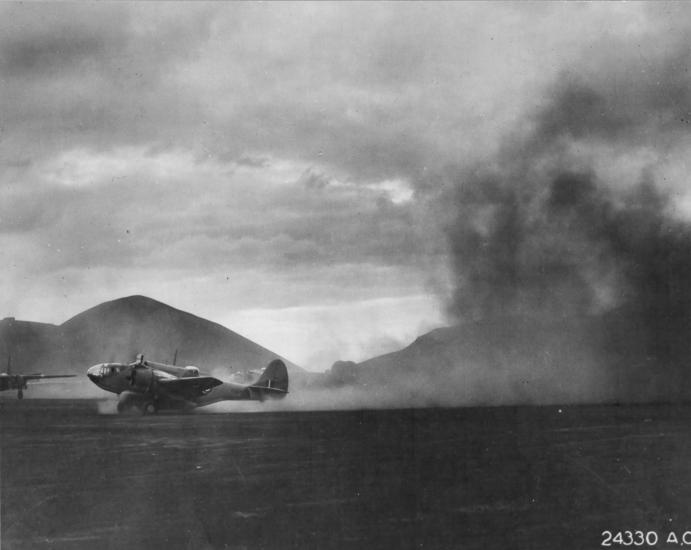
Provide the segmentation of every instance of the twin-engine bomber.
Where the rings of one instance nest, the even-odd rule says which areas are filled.
[[[148,414],[167,409],[179,409],[186,410],[226,400],[257,400],[262,401],[268,398],[283,398],[288,392],[288,373],[284,362],[279,359],[272,360],[261,372],[256,381],[246,385],[230,382],[224,382],[212,376],[200,375],[199,368],[192,366],[179,366],[147,361],[141,353],[133,363],[126,364],[116,363],[102,363],[90,367],[87,372],[89,379],[102,389],[120,395],[117,410],[123,412],[132,409]]]
[[[7,371],[3,373],[0,373],[0,391],[17,390],[17,399],[23,399],[23,391],[28,389],[28,382],[47,379],[66,378],[74,377],[77,375],[71,374],[48,375],[40,373],[25,374],[17,373],[12,373],[11,364],[11,357],[8,357]]]

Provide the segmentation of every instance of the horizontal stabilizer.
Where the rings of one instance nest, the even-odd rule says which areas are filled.
[[[248,388],[258,390],[269,393],[286,394],[288,393],[288,391],[280,388],[269,387],[265,386],[250,385]]]

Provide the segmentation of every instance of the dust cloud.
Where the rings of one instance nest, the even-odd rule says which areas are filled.
[[[678,70],[682,52],[677,51],[645,69],[633,62],[616,65],[616,59],[600,59],[597,70],[579,74],[565,73],[519,132],[513,132],[492,162],[457,169],[444,195],[452,207],[446,227],[455,287],[449,310],[459,323],[459,332],[473,332],[475,339],[505,354],[490,368],[484,359],[462,365],[469,385],[493,384],[496,390],[489,402],[620,401],[674,401],[690,397],[689,368],[691,356],[691,209],[684,209],[691,101],[691,82],[687,71]],[[505,339],[497,338],[496,332],[509,332]],[[527,379],[531,389],[517,387]],[[521,334],[520,338],[510,335],[511,328]]]
[[[691,77],[687,69],[689,33],[669,34],[662,45],[649,36],[634,47],[624,39],[587,53],[581,63],[565,69],[506,134],[495,156],[481,161],[460,158],[455,166],[444,166],[419,184],[419,197],[425,195],[447,238],[453,289],[447,308],[455,326],[431,332],[401,351],[341,369],[336,391],[306,393],[304,399],[316,407],[375,407],[681,401],[691,398],[691,199],[688,192],[688,158],[691,151]]]

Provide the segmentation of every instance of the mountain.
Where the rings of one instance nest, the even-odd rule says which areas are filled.
[[[691,397],[691,372],[687,367],[691,351],[691,333],[673,334],[660,324],[645,324],[639,312],[622,309],[604,314],[544,319],[516,316],[464,323],[434,330],[419,337],[406,348],[358,363],[336,362],[325,379],[328,386],[353,386],[375,393],[376,398],[399,404],[455,405],[678,401]]]
[[[172,362],[177,350],[177,365],[194,365],[207,372],[214,370],[220,377],[225,373],[262,368],[279,355],[220,325],[143,296],[131,296],[100,304],[77,315],[60,325],[54,325],[21,321],[9,318],[0,321],[0,357],[11,357],[13,372],[71,373],[82,375],[90,365],[102,362],[132,362],[138,352],[155,361]],[[284,359],[291,374],[299,377],[307,373],[296,365]],[[0,370],[6,370],[3,362]]]

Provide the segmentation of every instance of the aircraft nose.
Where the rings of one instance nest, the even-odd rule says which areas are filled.
[[[90,380],[92,380],[92,382],[97,383],[100,379],[100,374],[101,366],[100,364],[90,367],[87,371],[87,375]]]

